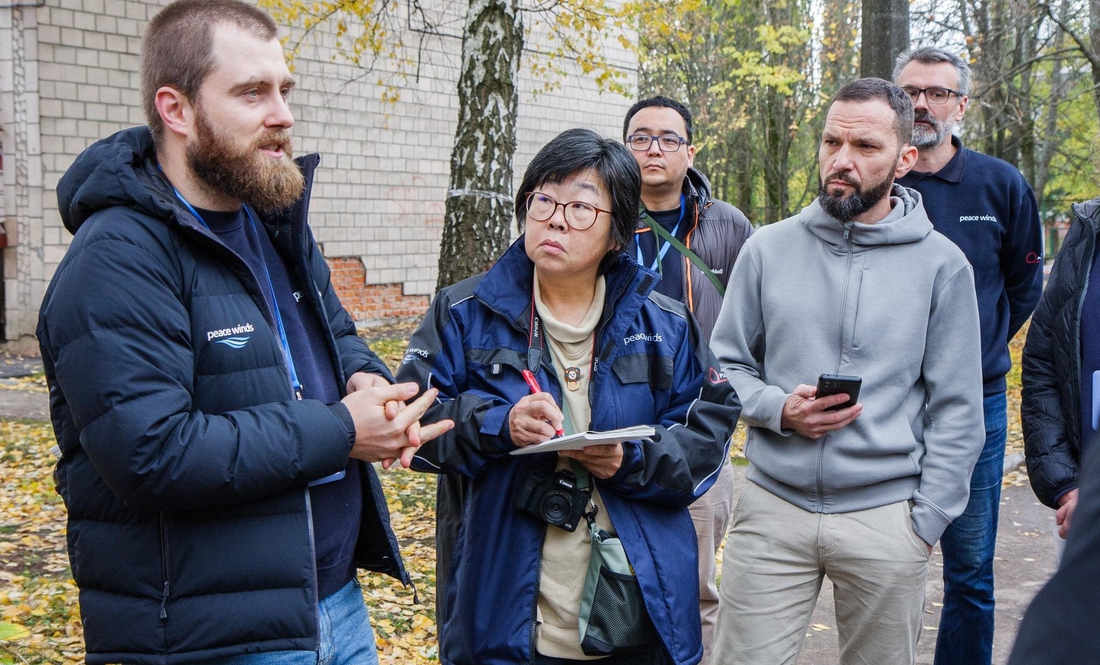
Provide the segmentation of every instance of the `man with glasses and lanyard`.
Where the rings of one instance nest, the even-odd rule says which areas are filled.
[[[966,61],[938,47],[921,47],[898,56],[893,80],[908,94],[914,105],[915,117],[912,144],[919,150],[915,167],[897,183],[919,191],[933,227],[961,248],[973,267],[980,317],[986,441],[971,478],[970,498],[966,511],[948,527],[941,540],[944,562],[944,602],[937,640],[935,665],[961,664],[980,665],[991,663],[994,626],[993,564],[1007,427],[1005,375],[1011,367],[1008,343],[1034,310],[1042,291],[1042,230],[1033,191],[1018,169],[999,159],[965,148],[951,129],[965,116],[971,73]]]
[[[690,111],[681,103],[659,95],[639,101],[631,107],[624,120],[624,140],[637,161],[642,172],[642,212],[633,250],[638,263],[659,272],[662,278],[654,290],[687,305],[701,325],[705,338],[709,339],[722,304],[723,293],[741,247],[753,230],[746,216],[734,206],[711,197],[710,182],[694,167],[693,123]],[[719,602],[716,580],[716,553],[726,533],[734,499],[734,473],[727,459],[713,488],[690,507],[699,542],[700,578],[700,608],[703,627],[704,663],[709,663]]]

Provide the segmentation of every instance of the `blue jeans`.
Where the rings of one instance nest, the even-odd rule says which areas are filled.
[[[320,635],[318,651],[283,651],[241,655],[228,658],[204,661],[198,665],[379,665],[374,636],[360,586],[354,579],[339,591],[322,600],[319,604]]]
[[[1007,429],[1006,397],[1003,393],[985,398],[983,403],[986,438],[984,447],[972,474],[969,502],[965,512],[948,526],[940,541],[944,562],[944,599],[936,646],[935,665],[987,665],[991,664],[994,627],[994,585],[993,564],[996,541]]]

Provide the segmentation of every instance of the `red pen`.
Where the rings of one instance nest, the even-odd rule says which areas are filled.
[[[525,369],[521,371],[524,379],[533,394],[543,392],[531,370]],[[564,436],[564,431],[561,429],[556,429],[556,436],[560,437]]]

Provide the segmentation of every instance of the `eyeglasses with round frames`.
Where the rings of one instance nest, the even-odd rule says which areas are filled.
[[[941,105],[948,102],[952,93],[960,98],[964,96],[962,92],[942,87],[936,86],[925,88],[919,88],[911,86],[905,86],[902,89],[910,98],[915,105],[919,98],[923,92],[928,103],[934,105]]]
[[[527,206],[527,216],[534,221],[545,222],[551,219],[559,206],[563,209],[564,218],[569,227],[578,231],[583,231],[592,227],[600,213],[611,214],[611,211],[598,208],[590,204],[580,201],[573,201],[560,203],[551,197],[541,192],[534,191],[527,194],[526,200]]]
[[[631,149],[637,152],[641,152],[648,151],[654,142],[657,142],[662,152],[675,152],[679,150],[681,145],[688,143],[686,139],[674,134],[668,134],[659,136],[655,136],[643,134],[634,134],[627,137],[627,143]]]

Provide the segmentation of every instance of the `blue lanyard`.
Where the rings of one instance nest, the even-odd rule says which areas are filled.
[[[276,295],[265,259],[262,264],[270,294],[281,345],[288,371],[288,377],[295,397],[298,401],[303,399],[303,391],[297,375],[285,329],[278,304]],[[209,230],[209,226],[193,206],[173,187],[175,195],[203,226]],[[263,250],[259,237],[259,232],[253,215],[248,206],[244,205],[242,207],[248,218],[262,256]]]
[[[660,267],[670,247],[670,243],[666,240],[663,246],[660,247],[656,257],[650,269],[656,271],[661,272]],[[671,235],[676,236],[679,226],[682,222],[685,214],[685,197],[682,193],[680,203],[680,214],[676,224],[671,231]],[[636,236],[637,261],[640,265],[644,265],[643,255],[640,240]],[[657,240],[656,235],[654,235],[655,245]]]

